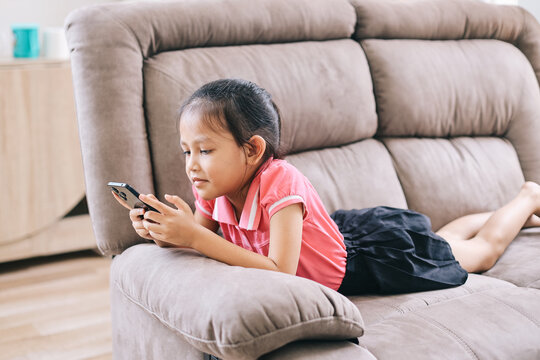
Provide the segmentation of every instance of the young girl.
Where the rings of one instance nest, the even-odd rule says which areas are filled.
[[[160,212],[132,209],[129,214],[134,228],[141,237],[155,241],[160,246],[192,248],[214,259],[232,265],[278,271],[308,278],[348,295],[369,292],[390,293],[420,291],[462,285],[467,278],[467,272],[482,272],[492,267],[523,226],[540,226],[540,203],[540,186],[531,182],[525,183],[516,198],[496,212],[471,215],[455,220],[434,234],[428,217],[413,211],[384,207],[346,211],[341,210],[329,216],[315,190],[305,176],[280,157],[280,117],[278,109],[267,92],[252,82],[226,78],[202,86],[181,106],[179,119],[180,139],[186,162],[186,172],[193,185],[196,204],[195,214],[179,196],[164,195],[174,207],[161,202],[153,195],[141,195],[140,199]],[[224,237],[215,234],[220,226]]]

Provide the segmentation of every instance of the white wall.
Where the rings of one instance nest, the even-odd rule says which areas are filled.
[[[519,0],[519,5],[526,9],[527,10],[535,16],[538,21],[540,21],[540,1],[538,0]]]
[[[73,10],[80,7],[93,4],[111,2],[116,0],[0,0],[0,31],[9,31],[12,23],[36,23],[43,27],[59,27],[63,26],[65,17]]]
[[[25,22],[37,23],[43,27],[50,27],[63,26],[64,20],[68,13],[77,8],[88,5],[100,3],[114,2],[119,0],[0,0],[0,31],[10,31],[10,24]],[[529,11],[540,21],[540,0],[483,0],[487,2],[503,4],[518,4]]]
[[[540,0],[483,0],[484,2],[503,5],[518,5],[524,8],[530,12],[534,16],[535,16],[538,21],[540,21]]]
[[[518,5],[518,0],[483,0],[484,2],[496,4],[505,5]]]

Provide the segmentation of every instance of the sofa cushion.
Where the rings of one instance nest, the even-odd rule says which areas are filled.
[[[522,7],[514,6],[494,6],[481,1],[459,0],[419,0],[411,1],[349,0],[355,8],[358,18],[354,37],[360,40],[373,38],[386,39],[418,39],[441,40],[476,39],[495,39],[511,43],[521,50],[529,60],[534,69],[537,79],[540,84],[540,26],[536,18]]]
[[[443,359],[525,359],[529,360],[538,359],[540,355],[540,307],[538,303],[540,290],[530,288],[502,287],[478,292],[429,305],[414,311],[407,312],[399,316],[390,317],[366,328],[365,335],[359,339],[360,345],[365,347],[378,359],[411,359],[420,360]]]
[[[368,139],[339,147],[306,152],[290,155],[286,159],[300,170],[310,181],[316,189],[329,213],[339,209],[365,208],[384,205],[401,208],[407,208],[407,202],[388,151],[382,143],[373,139]]]
[[[535,288],[540,290],[540,228],[532,228],[523,230],[509,246],[493,268],[482,274],[487,276],[505,280],[518,286]]]
[[[532,96],[522,97],[522,91],[529,93],[538,86],[531,66],[526,57],[514,46],[505,42],[493,40],[430,41],[422,40],[383,40],[375,39],[362,42],[372,70],[380,123],[378,133],[382,136],[420,136],[441,137],[470,135],[474,136],[491,135],[503,136],[511,121],[528,123],[531,119],[523,119],[517,116],[521,107],[526,106],[538,109]],[[501,81],[506,85],[500,87]]]
[[[516,196],[524,180],[517,154],[509,141],[496,137],[458,137],[449,139],[435,138],[388,138],[383,140],[393,159],[409,208],[430,216],[433,228],[437,230],[454,219],[469,214],[496,210]]]
[[[392,40],[372,39],[361,41],[371,68],[379,118],[378,137],[429,137],[494,136],[507,138],[515,148],[526,179],[540,182],[540,143],[537,136],[540,132],[540,107],[540,92],[534,71],[528,59],[518,48],[504,41],[483,39],[454,41]]]
[[[114,259],[111,271],[111,286],[170,328],[186,341],[201,351],[228,359],[253,359],[293,341],[303,339],[347,339],[363,335],[363,319],[355,305],[342,295],[313,281],[290,275],[262,270],[230,266],[204,257],[193,251],[176,249],[167,249],[148,244],[141,244],[130,248]],[[201,283],[201,279],[212,280]]]
[[[149,137],[157,194],[176,193],[188,200],[192,198],[191,188],[184,170],[184,162],[175,125],[179,105],[197,89],[205,83],[221,78],[241,78],[253,81],[269,91],[280,110],[282,119],[282,145],[287,152],[295,152],[341,145],[372,137],[376,133],[377,121],[371,78],[365,54],[358,43],[349,39],[320,42],[303,42],[280,44],[233,46],[190,49],[162,53],[146,60],[144,64],[145,104]]]
[[[368,327],[393,317],[398,317],[410,312],[417,311],[434,305],[442,302],[476,293],[494,289],[505,288],[513,288],[516,286],[505,281],[476,274],[470,274],[465,284],[457,287],[440,290],[419,292],[414,293],[390,295],[374,295],[352,296],[349,298],[360,310],[363,315],[365,326]]]

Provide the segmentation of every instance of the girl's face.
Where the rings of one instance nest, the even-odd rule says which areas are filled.
[[[201,198],[209,200],[222,196],[236,197],[244,192],[247,169],[246,156],[243,148],[238,145],[229,131],[216,131],[203,124],[198,113],[194,111],[188,111],[183,114],[180,122],[181,146],[185,154],[186,166],[186,172]]]

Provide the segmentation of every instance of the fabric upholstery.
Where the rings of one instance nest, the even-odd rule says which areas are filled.
[[[113,359],[118,360],[151,359],[166,359],[199,360],[203,359],[203,353],[189,344],[168,326],[152,313],[138,303],[129,298],[117,287],[115,283],[111,281],[111,305],[112,311]]]
[[[533,101],[534,97],[522,97],[522,92],[531,93],[538,88],[538,84],[524,80],[534,77],[530,63],[520,51],[510,44],[496,40],[427,41],[423,40],[374,40],[363,40],[362,45],[370,61],[377,101],[379,120],[378,135],[384,136],[448,137],[465,136],[500,136],[504,135],[511,120],[519,122],[523,120],[515,117],[524,102]],[[499,60],[495,62],[489,60],[495,57]]]
[[[143,107],[143,79],[141,69],[143,58],[139,45],[129,28],[117,20],[101,7],[91,7],[70,14],[66,21],[66,33],[71,53],[72,69],[86,186],[89,210],[99,249],[106,254],[115,254],[132,245],[142,241],[133,233],[130,222],[126,218],[126,212],[121,211],[105,185],[110,181],[126,182],[142,193],[154,192],[150,155]]]
[[[381,205],[406,208],[407,204],[391,159],[385,147],[379,142],[373,139],[368,139],[362,141],[336,148],[329,148],[322,150],[305,152],[288,156],[287,161],[297,167],[312,183],[320,196],[328,212],[331,213],[339,209],[347,209],[371,207]],[[376,183],[372,179],[380,179]],[[321,164],[313,167],[314,163]]]
[[[340,145],[371,137],[375,134],[377,124],[371,78],[366,58],[359,44],[351,40],[336,40],[320,42],[304,42],[284,44],[215,47],[163,53],[146,60],[143,68],[146,93],[145,106],[157,195],[170,192],[192,201],[191,187],[185,174],[183,157],[179,144],[178,132],[174,131],[180,104],[192,93],[203,84],[216,79],[233,77],[247,79],[255,82],[269,91],[280,110],[282,118],[282,145],[288,153]]]
[[[494,267],[487,271],[483,275],[505,280],[519,286],[535,288],[540,290],[540,240],[540,228],[530,228],[522,231],[514,241],[510,245],[505,252],[497,262]]]
[[[540,336],[540,306],[531,306],[538,303],[539,293],[538,289],[513,287],[493,289],[475,293],[434,304],[413,312],[408,312],[398,317],[391,317],[369,327],[364,336],[359,339],[360,345],[368,348],[377,359],[456,359],[537,359],[540,354],[538,343]]]
[[[540,125],[537,120],[540,116],[540,89],[529,60],[514,45],[498,40],[427,41],[423,40],[373,40],[363,40],[362,44],[369,61],[373,78],[379,121],[378,136],[448,137],[469,136],[491,136],[506,137],[515,147],[526,179],[540,182],[540,143],[537,136],[540,131]]]
[[[346,297],[313,281],[290,275],[262,270],[233,267],[200,256],[193,252],[160,248],[155,245],[142,244],[130,248],[113,260],[111,285],[127,299],[144,309],[197,349],[228,359],[252,359],[297,339],[324,339],[343,340],[363,335],[363,321],[359,311]],[[264,277],[264,287],[259,281]],[[212,279],[202,283],[200,279]],[[115,333],[116,338],[122,334]]]
[[[130,40],[135,40],[144,58],[149,58],[158,53],[192,48],[230,45],[257,44],[305,41],[317,41],[347,38],[353,33],[356,19],[353,7],[346,1],[329,2],[324,0],[261,0],[254,4],[251,0],[228,1],[224,0],[201,0],[197,1],[182,1],[163,3],[144,3],[128,8],[114,4],[91,7],[85,10],[86,14],[96,17],[93,21],[98,21],[106,27],[102,31],[110,30],[110,26],[119,26],[130,32]],[[114,43],[116,39],[110,36],[108,42]]]
[[[452,40],[456,39],[493,38],[508,41],[514,41],[523,30],[524,10],[517,7],[497,7],[486,5],[480,1],[460,0],[447,1],[443,0],[420,0],[404,2],[399,0],[382,1],[372,0],[353,0],[358,19],[355,36],[361,39],[368,38],[419,38]]]
[[[515,285],[505,281],[476,274],[470,274],[464,285],[442,290],[419,292],[414,293],[391,295],[375,295],[353,296],[349,297],[354,304],[358,307],[363,315],[366,327],[370,327],[393,317],[400,317],[410,312],[415,312],[446,301],[476,293],[494,289],[498,289],[515,288]]]
[[[436,138],[389,138],[384,141],[393,159],[409,207],[431,217],[432,227],[436,230],[456,218],[469,214],[495,210],[516,196],[524,180],[515,150],[509,142],[495,137],[458,137],[450,139]]]
[[[390,0],[383,1],[375,0],[351,0],[357,14],[358,19],[354,36],[359,40],[371,38],[388,39],[417,39],[440,40],[475,39],[496,39],[514,44],[529,60],[535,72],[537,79],[540,83],[540,25],[534,17],[521,7],[511,6],[493,6],[477,0],[418,0],[412,1]]]

